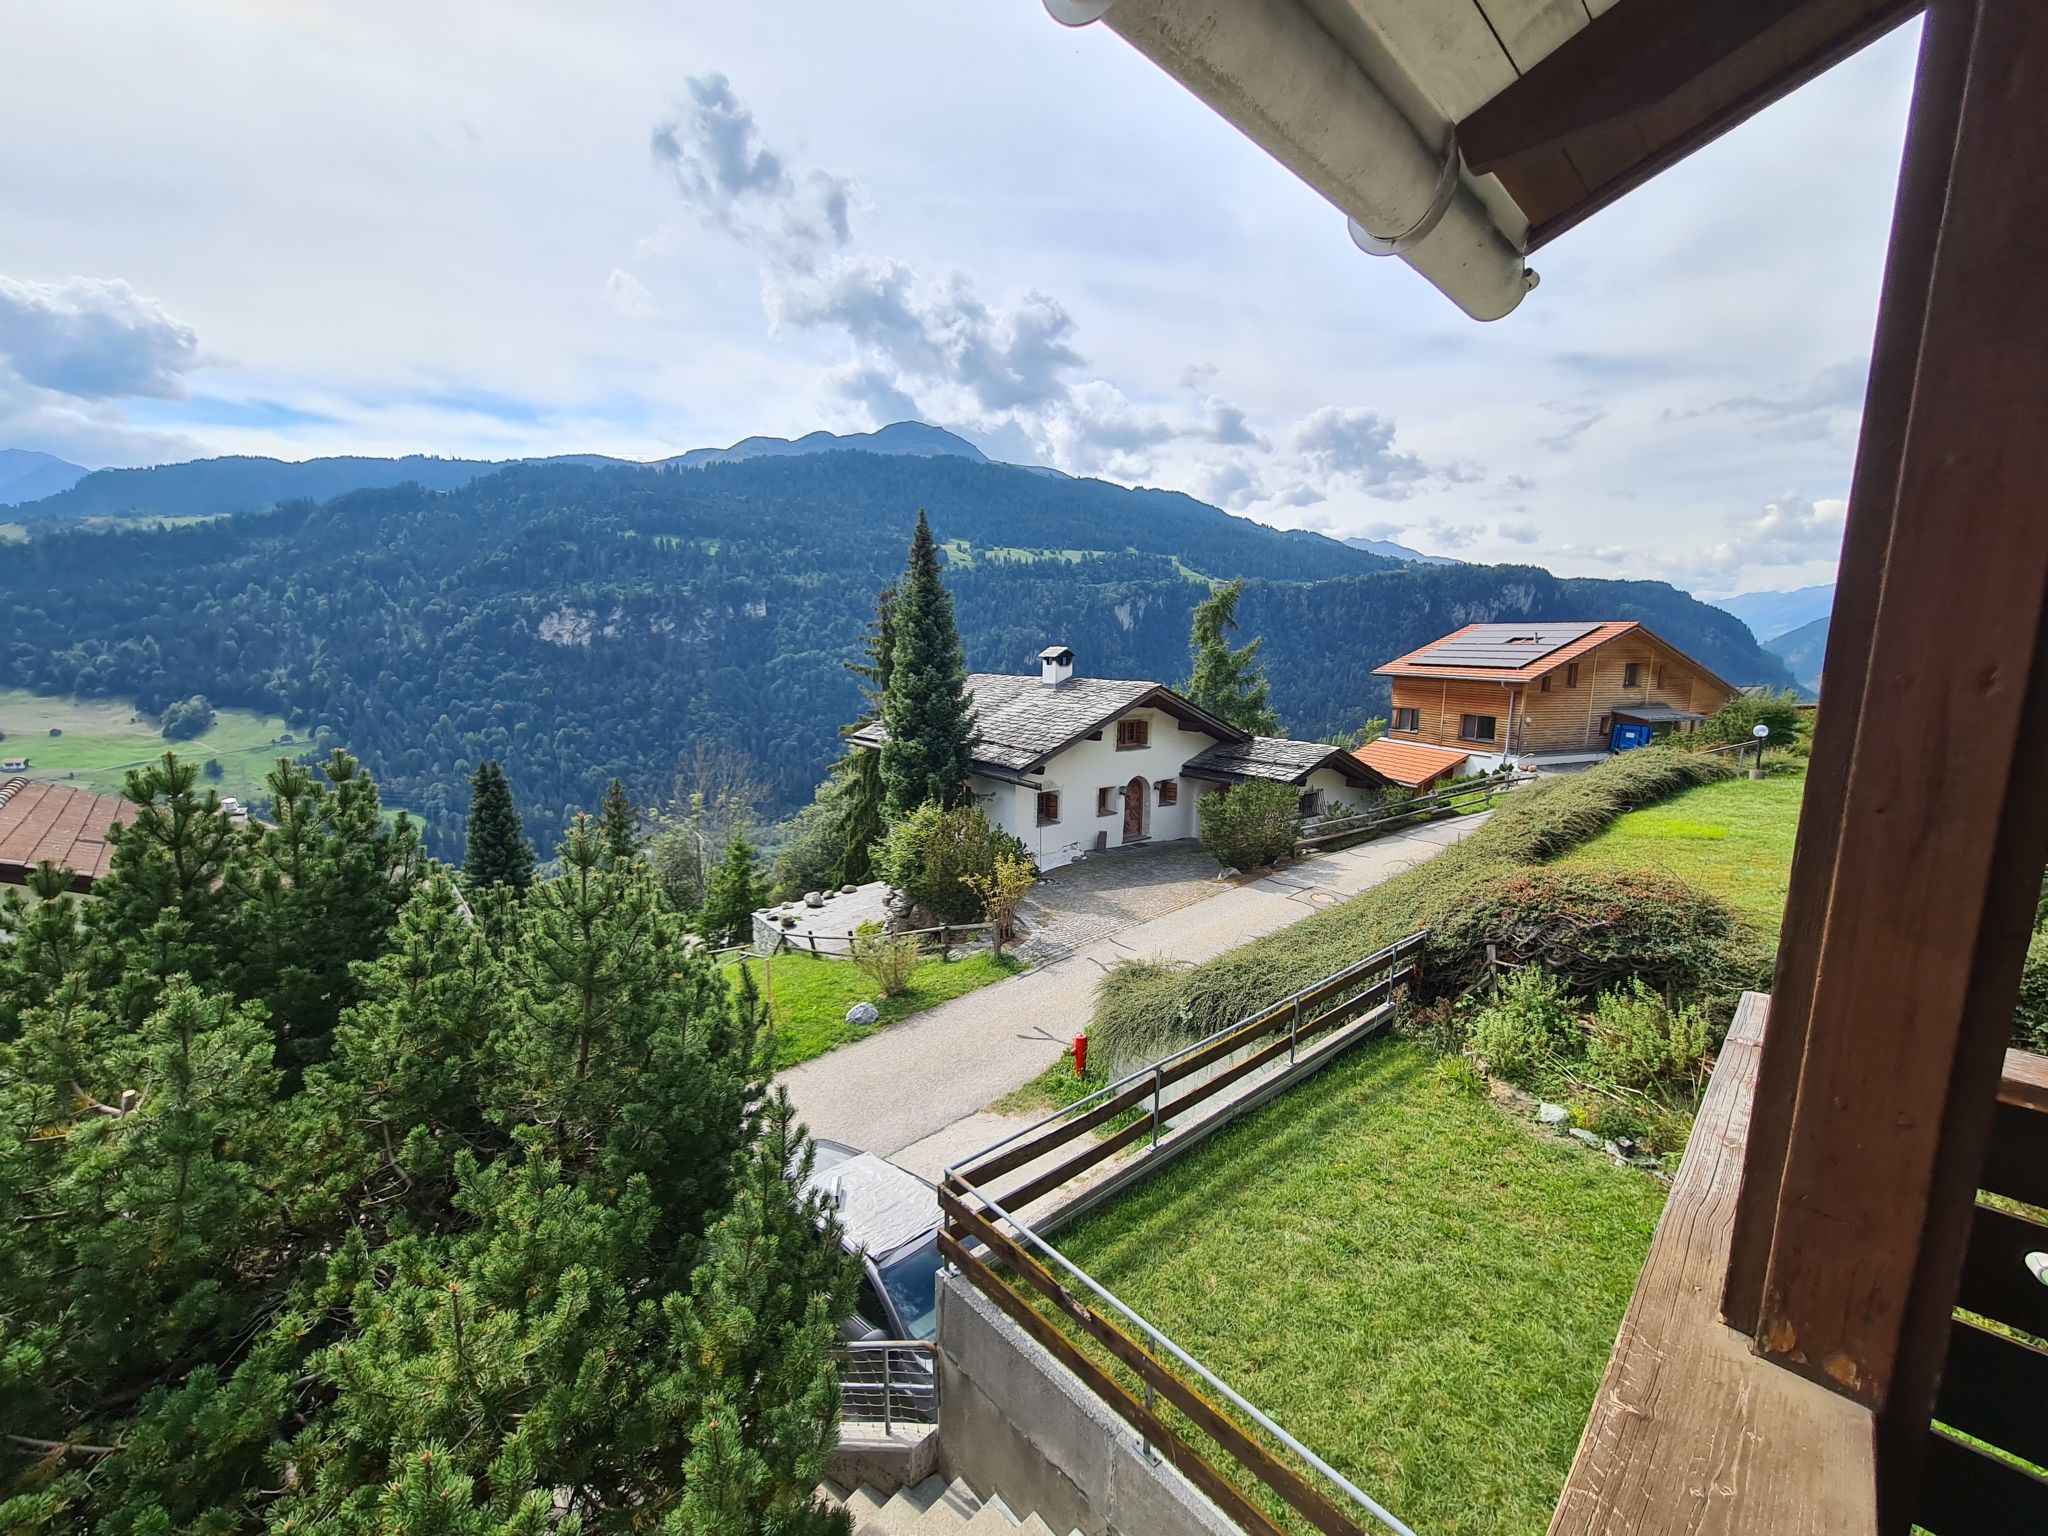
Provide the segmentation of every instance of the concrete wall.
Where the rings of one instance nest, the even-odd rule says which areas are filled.
[[[958,1274],[944,1274],[938,1288],[941,1471],[963,1479],[985,1497],[994,1492],[1018,1513],[1035,1512],[1055,1532],[1081,1531],[1088,1536],[1241,1536],[1236,1527],[1168,1465],[1147,1458],[1135,1433]]]

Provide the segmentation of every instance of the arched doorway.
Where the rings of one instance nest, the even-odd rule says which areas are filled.
[[[1124,794],[1124,810],[1123,841],[1128,842],[1144,838],[1148,817],[1148,782],[1141,775],[1130,779]]]

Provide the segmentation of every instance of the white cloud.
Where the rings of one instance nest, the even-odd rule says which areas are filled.
[[[1496,525],[1495,531],[1498,537],[1511,543],[1524,546],[1535,544],[1541,536],[1538,528],[1532,523],[1525,521],[1504,521]]]
[[[630,319],[645,320],[659,318],[661,311],[649,290],[637,277],[621,268],[613,267],[603,288],[606,301],[622,316]]]
[[[175,399],[185,394],[186,376],[199,361],[198,337],[193,328],[171,317],[159,302],[137,294],[125,281],[73,277],[53,284],[0,276],[0,366],[26,386],[84,400],[148,397]]]

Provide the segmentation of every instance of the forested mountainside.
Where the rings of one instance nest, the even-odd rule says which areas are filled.
[[[437,852],[458,851],[468,771],[483,756],[504,759],[535,839],[552,843],[567,808],[594,805],[613,774],[642,799],[667,793],[678,757],[707,742],[744,750],[782,812],[803,803],[838,750],[838,728],[860,708],[851,660],[880,584],[896,577],[920,506],[942,542],[971,667],[1026,671],[1049,639],[1073,645],[1086,675],[1181,679],[1190,611],[1211,578],[1248,577],[1240,615],[1246,634],[1264,634],[1275,703],[1292,732],[1311,736],[1355,725],[1387,704],[1373,666],[1465,622],[1497,618],[1640,618],[1733,682],[1785,683],[1785,673],[1738,621],[1663,584],[1565,580],[1531,568],[1399,565],[1313,534],[1276,532],[1172,492],[1132,490],[970,460],[838,453],[717,464],[685,475],[640,469],[516,467],[444,493],[406,485],[182,527],[44,533],[0,563],[0,680],[44,691],[131,698],[150,711],[189,695],[281,712],[303,729],[325,727],[366,761],[391,800],[422,815]]]

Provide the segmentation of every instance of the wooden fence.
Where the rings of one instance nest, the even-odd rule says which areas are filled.
[[[807,953],[820,957],[845,958],[850,955],[855,933],[833,934],[811,932],[796,934],[779,928],[775,943],[765,952],[770,955],[785,953]],[[956,940],[972,934],[993,931],[995,924],[984,923],[944,924],[932,927],[888,930],[886,937],[913,937],[922,940],[933,935],[938,936],[934,944],[925,947],[938,948],[948,960]],[[763,953],[756,945],[749,944],[738,948],[755,955]],[[820,950],[821,943],[841,946],[836,950]]]
[[[1215,1113],[1162,1142],[1173,1122],[1265,1066],[1297,1060],[1301,1046],[1381,1008],[1414,977],[1426,934],[1419,932],[1127,1077],[946,1172],[939,1193],[946,1220],[938,1246],[963,1275],[1252,1536],[1284,1536],[1267,1509],[1212,1463],[1156,1406],[1162,1397],[1218,1449],[1225,1460],[1329,1536],[1364,1536],[1356,1515],[1364,1513],[1394,1532],[1408,1532],[1400,1522],[1063,1256],[1017,1214],[1124,1149],[1149,1138],[1152,1149],[1133,1170],[1148,1169],[1189,1145],[1223,1116]],[[1141,1392],[1131,1392],[1046,1315],[1046,1303],[1136,1377]],[[998,1197],[984,1187],[1076,1142],[1086,1145]],[[1169,1099],[1166,1090],[1209,1072]]]
[[[1528,780],[1529,775],[1496,773],[1461,781],[1452,787],[1351,815],[1302,822],[1296,848],[1304,852],[1343,841],[1368,839],[1387,830],[1487,807],[1498,794]]]

